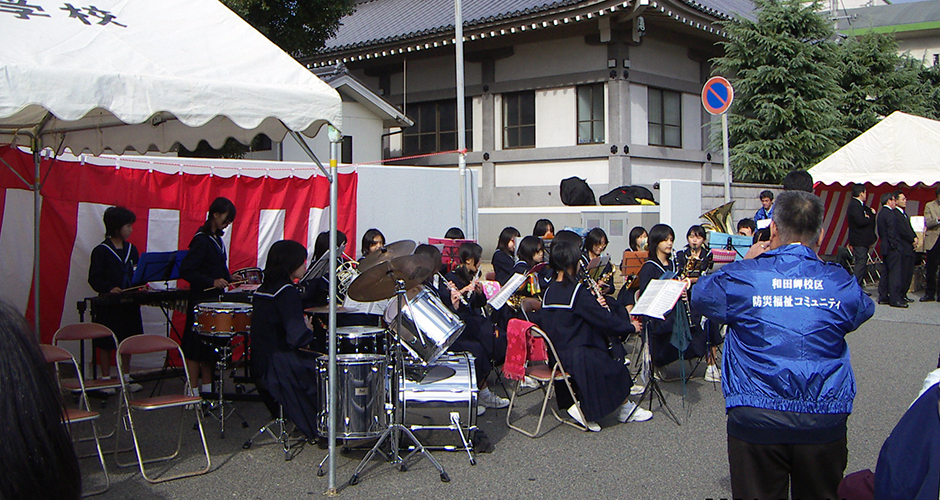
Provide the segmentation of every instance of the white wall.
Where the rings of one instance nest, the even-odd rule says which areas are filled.
[[[497,60],[495,64],[495,80],[499,82],[526,78],[554,76],[560,73],[574,73],[606,69],[606,46],[590,46],[585,44],[582,37],[565,38],[518,45],[514,46],[514,55],[504,59]]]
[[[898,49],[900,53],[909,52],[912,57],[923,61],[926,66],[933,66],[933,62],[934,54],[940,54],[940,37],[935,36],[933,37],[928,37],[912,39],[902,39],[898,40]]]
[[[483,100],[482,96],[477,96],[472,98],[471,103],[471,125],[473,133],[472,137],[473,145],[468,145],[472,151],[483,151]]]
[[[558,186],[563,179],[574,176],[585,179],[591,186],[608,184],[608,160],[599,160],[573,161],[560,161],[556,162],[546,161],[534,163],[501,163],[495,165],[495,183],[496,187]]]
[[[646,85],[630,84],[630,94],[631,100],[630,105],[631,135],[629,142],[633,144],[640,144],[644,145],[648,144],[648,89]]]
[[[539,91],[535,92],[536,148],[548,147],[569,146],[577,146],[577,99],[575,87],[566,87]],[[499,128],[502,129],[502,122],[498,122]]]
[[[359,103],[343,101],[343,135],[352,136],[353,146],[353,162],[357,163],[378,161],[382,159],[382,135],[384,131],[382,120],[377,116]],[[304,138],[307,143],[321,162],[327,167],[330,156],[329,145],[327,137],[327,127],[323,126],[314,138]],[[311,161],[297,142],[292,137],[285,137],[283,144],[282,161],[294,161],[307,162]]]
[[[682,138],[682,149],[702,150],[702,106],[700,96],[692,94],[684,93],[681,94],[682,128],[681,134]]]
[[[632,184],[651,185],[664,179],[676,179],[695,180],[697,181],[701,179],[701,169],[697,168],[689,168],[689,163],[666,160],[659,160],[648,158],[633,157],[631,164],[632,168]]]
[[[444,89],[453,89],[456,85],[455,57],[452,51],[450,55],[425,59],[409,59],[403,66],[406,72],[404,76],[400,72],[392,74],[390,78],[390,93],[397,95],[402,93],[405,83],[404,79],[407,80],[407,93],[429,91]],[[481,63],[465,62],[464,77],[466,85],[478,85],[482,83]],[[370,86],[376,90],[377,86]]]

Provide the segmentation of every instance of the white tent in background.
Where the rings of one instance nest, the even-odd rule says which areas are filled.
[[[940,182],[940,122],[899,112],[895,112],[808,170],[814,181],[827,185],[836,184],[848,185],[854,183],[884,184],[913,186],[919,183],[929,185]]]

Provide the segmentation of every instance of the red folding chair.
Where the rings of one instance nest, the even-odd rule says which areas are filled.
[[[74,437],[75,433],[71,431],[76,424],[90,423],[99,461],[105,478],[104,486],[95,490],[83,492],[83,496],[89,496],[99,494],[108,490],[110,486],[110,480],[103,456],[96,423],[100,415],[97,411],[91,411],[78,365],[71,353],[57,346],[41,343],[40,348],[47,363],[54,365],[58,375],[60,363],[70,363],[77,377],[78,390],[80,393],[79,408],[63,408],[62,420],[70,428],[70,434]],[[61,377],[56,376],[60,390],[66,390],[61,383]],[[81,456],[76,449],[76,454],[81,458],[86,458],[95,455]]]
[[[123,395],[118,410],[119,415],[126,418],[126,427],[130,429],[133,439],[137,460],[142,475],[149,483],[156,483],[203,474],[210,470],[211,461],[202,422],[201,396],[190,396],[189,376],[182,350],[174,340],[158,335],[136,335],[123,340],[118,347],[118,355],[131,355],[164,352],[176,352],[182,361],[185,373],[185,381],[182,393],[152,397],[134,398],[126,388],[122,391]],[[159,457],[145,459],[141,450],[140,440],[133,416],[135,412],[147,412],[175,408],[182,410],[180,420],[178,440],[175,451],[171,454]],[[163,477],[152,477],[147,474],[145,464],[170,460],[177,457],[181,449],[184,429],[183,417],[186,411],[194,411],[206,461],[205,468]],[[131,467],[135,462],[122,462],[119,458],[119,446],[121,431],[119,427],[115,447],[115,456],[118,467]],[[124,384],[124,374],[120,364],[118,364],[121,383]]]

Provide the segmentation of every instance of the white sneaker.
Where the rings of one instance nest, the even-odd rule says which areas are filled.
[[[646,388],[644,384],[636,383],[634,383],[631,388],[630,390],[630,394],[635,396],[643,394]]]
[[[721,373],[719,368],[715,365],[708,365],[705,372],[704,379],[706,382],[721,383]]]
[[[478,400],[479,404],[487,408],[504,408],[508,406],[510,402],[508,399],[502,398],[492,392],[487,388],[478,392]]]
[[[482,405],[478,405],[477,408],[477,415],[478,417],[483,415],[486,411],[486,407]]]
[[[143,389],[142,385],[135,383],[131,382],[126,384],[127,388],[130,392],[135,393],[140,391]]]
[[[578,405],[573,405],[567,409],[567,413],[575,420],[589,431],[594,432],[601,432],[601,426],[595,422],[586,422],[584,417],[577,406]]]
[[[529,376],[525,376],[524,380],[520,382],[520,388],[533,389],[538,388],[540,385],[538,381],[533,378]]]
[[[646,421],[652,418],[653,414],[649,411],[638,406],[632,402],[628,402],[622,405],[619,408],[618,420],[623,423],[630,422],[637,422]]]

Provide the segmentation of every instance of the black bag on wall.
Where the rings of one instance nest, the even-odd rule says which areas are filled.
[[[561,198],[563,205],[574,206],[596,205],[595,197],[594,193],[585,180],[577,177],[571,177],[561,181],[560,186]]]
[[[638,205],[640,199],[652,201],[655,203],[652,192],[648,189],[642,186],[637,186],[621,186],[600,197],[599,201],[601,205]]]

